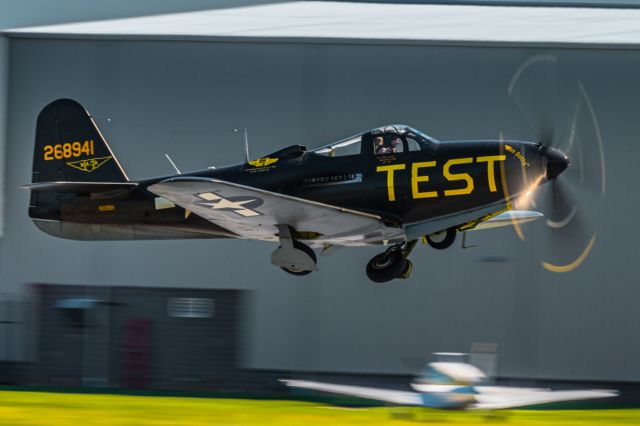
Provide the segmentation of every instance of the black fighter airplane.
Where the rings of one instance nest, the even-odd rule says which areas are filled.
[[[541,213],[511,210],[513,201],[542,183],[556,178],[569,164],[568,157],[559,150],[537,143],[517,141],[439,141],[407,125],[392,125],[370,130],[314,150],[298,145],[288,147],[261,158],[232,166],[135,181],[129,180],[89,113],[76,101],[61,98],[46,106],[38,116],[35,143],[29,215],[42,231],[58,237],[81,240],[169,239],[184,238],[239,238],[280,243],[270,257],[273,264],[294,275],[305,275],[317,269],[316,249],[330,251],[333,246],[385,246],[384,252],[374,257],[367,265],[367,275],[374,283],[409,277],[413,265],[407,258],[419,239],[437,249],[445,249],[452,244],[458,232],[533,220]]]

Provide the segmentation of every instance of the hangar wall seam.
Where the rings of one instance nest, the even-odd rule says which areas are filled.
[[[0,35],[0,238],[2,237],[4,229],[4,212],[5,186],[6,148],[8,131],[7,124],[8,110],[9,78],[9,39]]]

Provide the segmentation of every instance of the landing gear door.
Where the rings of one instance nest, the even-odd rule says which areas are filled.
[[[410,191],[409,184],[409,165],[407,164],[406,143],[402,137],[395,133],[371,134],[370,145],[368,175],[371,179],[376,201],[386,206],[385,211],[390,207],[393,211],[393,206],[402,207],[406,206],[409,200]]]

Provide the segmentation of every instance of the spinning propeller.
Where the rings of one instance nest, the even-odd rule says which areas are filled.
[[[546,238],[545,251],[541,260],[542,267],[552,272],[565,273],[574,270],[586,260],[596,243],[596,234],[594,214],[606,191],[605,166],[602,140],[596,115],[587,91],[580,81],[567,76],[559,83],[557,59],[554,55],[536,55],[526,60],[515,72],[507,88],[508,93],[526,122],[529,130],[543,146],[549,159],[546,165],[546,178],[552,181],[538,188],[545,180],[545,175],[533,180],[522,171],[529,189],[515,204],[514,208],[540,210],[545,216]],[[523,230],[514,223],[519,238],[526,239]],[[570,165],[565,161],[561,161],[565,153],[568,158]]]

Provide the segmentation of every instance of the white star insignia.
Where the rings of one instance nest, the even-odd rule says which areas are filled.
[[[197,196],[209,202],[202,202],[198,204],[207,206],[214,210],[230,210],[245,217],[257,216],[261,214],[244,206],[244,204],[250,203],[257,200],[256,199],[252,199],[240,201],[232,201],[210,192],[197,194]]]

